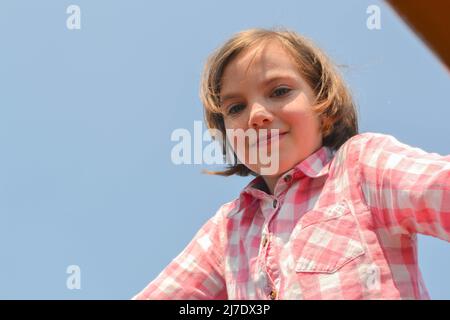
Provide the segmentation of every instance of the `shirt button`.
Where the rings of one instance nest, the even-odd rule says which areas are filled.
[[[372,265],[368,267],[366,271],[367,275],[366,281],[366,285],[369,290],[379,290],[380,279],[379,281],[380,276],[378,267],[374,265]]]
[[[284,177],[284,181],[287,183],[291,181],[292,180],[292,176],[291,175],[287,175]]]
[[[267,245],[268,241],[268,239],[266,235],[264,235],[263,238],[262,242],[262,246],[265,247]]]
[[[272,290],[269,295],[269,296],[271,300],[275,300],[277,296],[277,294],[275,290]]]
[[[278,203],[277,199],[274,199],[273,202],[273,208],[276,208]]]

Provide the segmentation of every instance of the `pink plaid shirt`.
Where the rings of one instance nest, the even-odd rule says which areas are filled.
[[[450,157],[425,152],[401,143],[391,136],[371,133],[354,136],[335,153],[324,146],[281,177],[272,196],[258,189],[262,177],[255,178],[241,193],[238,199],[223,205],[211,219],[203,226],[184,250],[149,285],[133,298],[135,299],[429,299],[418,267],[417,244],[417,232],[450,241]]]

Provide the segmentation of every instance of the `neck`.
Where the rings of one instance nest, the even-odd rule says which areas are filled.
[[[276,175],[278,176],[263,176],[263,178],[265,182],[267,189],[265,191],[272,195],[274,194],[274,189],[278,180],[280,177],[280,175]]]

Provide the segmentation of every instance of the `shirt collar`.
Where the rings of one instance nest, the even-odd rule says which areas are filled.
[[[331,148],[323,146],[307,158],[294,167],[294,172],[301,172],[307,176],[311,178],[317,178],[328,174],[331,161],[334,156],[335,152]]]
[[[278,194],[279,187],[284,187],[280,184],[286,185],[305,176],[312,178],[318,178],[328,174],[330,165],[335,153],[335,151],[326,146],[322,146],[322,147],[280,177],[275,188],[275,194]],[[261,199],[267,197],[267,193],[262,190],[264,183],[262,176],[258,176],[250,181],[247,185],[241,192],[236,206],[229,212],[228,216],[232,216],[238,212],[243,208],[249,206],[251,202],[257,199]]]

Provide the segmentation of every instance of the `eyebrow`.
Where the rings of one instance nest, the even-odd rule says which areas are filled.
[[[290,75],[280,75],[278,76],[274,76],[264,80],[260,84],[261,87],[267,86],[273,82],[280,80],[289,79],[293,80],[292,79],[294,78]],[[228,100],[233,99],[239,97],[239,93],[229,93],[231,94],[224,95],[224,96],[220,98],[220,102],[223,103]]]

